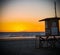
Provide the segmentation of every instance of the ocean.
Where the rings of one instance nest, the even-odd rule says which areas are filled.
[[[0,32],[0,37],[15,37],[20,36],[18,37],[23,36],[25,37],[26,36],[30,37],[29,36],[43,35],[45,35],[45,32]]]

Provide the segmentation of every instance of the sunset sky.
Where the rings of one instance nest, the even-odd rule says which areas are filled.
[[[10,1],[6,0],[5,1],[1,1],[1,13],[0,24],[1,28],[0,26],[0,32],[44,32],[45,30],[45,25],[44,24],[46,23],[42,22],[39,22],[37,21],[48,17],[54,17],[55,16],[54,11],[54,0],[8,0]],[[57,6],[57,16],[60,17],[60,0],[56,0]]]

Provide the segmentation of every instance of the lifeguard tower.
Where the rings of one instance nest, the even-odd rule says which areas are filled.
[[[60,18],[56,17],[51,17],[53,18],[48,18],[41,20],[38,21],[40,22],[41,21],[45,21],[45,35],[48,36],[59,36],[59,20]]]
[[[39,23],[41,21],[45,21],[45,35],[48,36],[59,36],[59,22],[60,18],[58,16],[57,18],[56,6],[56,1],[54,1],[55,9],[54,8],[55,12],[55,17],[47,18],[40,20],[39,19]]]
[[[55,17],[47,18],[40,20],[39,21],[39,22],[44,21],[45,21],[45,37],[47,38],[43,38],[43,36],[39,36],[37,34],[36,38],[38,36],[39,38],[39,47],[42,47],[45,41],[47,42],[47,48],[49,43],[50,47],[55,47],[56,41],[57,41],[56,37],[59,36],[59,22],[60,18],[58,16],[57,18],[56,5],[56,1],[54,1],[55,10],[54,8],[55,12]],[[49,38],[49,37],[53,37],[54,38]],[[44,42],[43,43],[43,41],[44,41]]]

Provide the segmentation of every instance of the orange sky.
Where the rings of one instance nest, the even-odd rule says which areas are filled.
[[[0,23],[0,27],[1,25],[0,30],[0,32],[44,32],[45,30],[45,25],[44,24],[46,23],[42,22],[38,22],[38,20],[43,19],[49,17],[54,17],[55,13],[54,15],[54,5],[52,0],[43,0],[39,1],[35,0],[36,1],[32,0],[34,1],[30,0],[32,1],[26,0],[27,1],[21,0],[23,1],[18,0],[17,2],[17,0],[15,1],[7,2],[5,5],[5,2],[2,6],[2,11],[1,16],[0,20],[1,18]],[[58,18],[60,15],[60,10],[59,12],[60,8],[58,7],[57,6]]]
[[[41,23],[37,24],[36,23],[24,22],[26,23],[23,22],[19,23],[21,22],[17,23],[19,22],[4,22],[6,23],[1,23],[1,30],[0,31],[3,32],[37,32],[44,31],[44,23],[42,23],[40,24]]]

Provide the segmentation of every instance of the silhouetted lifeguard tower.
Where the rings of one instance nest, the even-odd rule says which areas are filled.
[[[43,19],[42,20],[38,20],[40,21],[38,22],[45,21],[45,37],[47,38],[43,38],[43,36],[38,36],[39,38],[39,45],[41,48],[44,43],[41,42],[44,41],[45,42],[46,40],[47,44],[47,48],[49,43],[50,47],[55,47],[56,40],[57,40],[55,36],[59,36],[59,22],[60,18],[58,16],[57,18],[56,7],[56,1],[54,1],[55,9],[54,8],[55,12],[55,17]],[[53,39],[51,38],[50,40],[49,37],[53,37]],[[37,36],[36,35],[36,37],[37,37]]]
[[[40,22],[41,21],[45,21],[45,35],[48,36],[59,36],[59,20],[60,18],[56,17],[52,17],[54,18],[48,18],[41,20],[38,21]]]
[[[60,18],[58,16],[57,18],[56,6],[56,1],[54,1],[55,9],[55,17],[43,19],[38,21],[40,22],[41,21],[45,21],[45,35],[48,36],[53,36],[51,35],[55,36],[59,36],[59,22]]]

